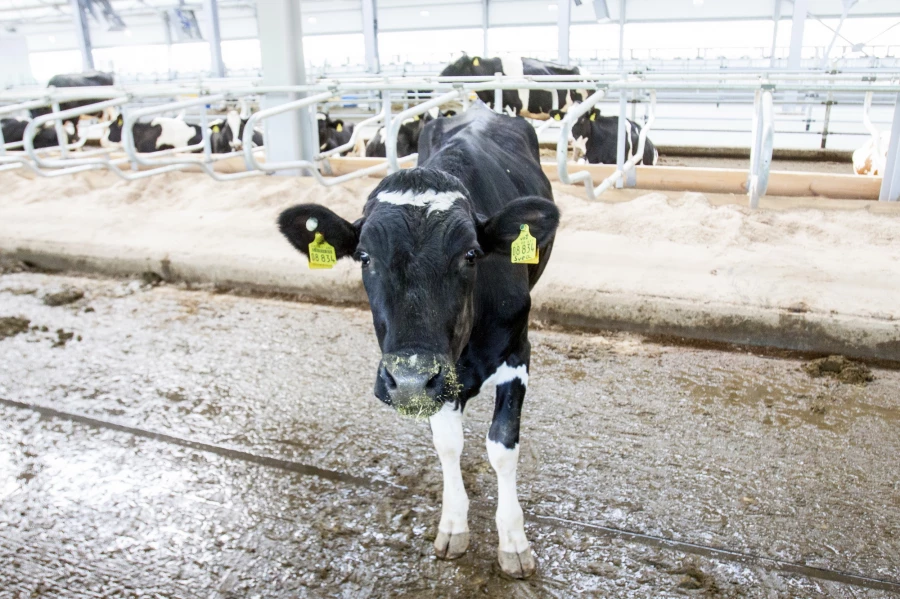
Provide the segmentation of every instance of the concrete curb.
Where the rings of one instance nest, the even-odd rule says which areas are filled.
[[[625,330],[653,336],[668,336],[699,342],[727,343],[821,354],[838,353],[858,358],[900,362],[900,263],[895,258],[900,242],[900,210],[874,203],[818,200],[813,208],[806,200],[768,199],[757,212],[735,204],[735,198],[675,192],[612,191],[606,201],[588,202],[580,191],[554,183],[554,194],[563,216],[550,264],[532,294],[535,319],[585,330]],[[0,252],[48,270],[131,276],[153,271],[164,279],[270,294],[285,294],[305,301],[366,307],[358,265],[344,259],[333,270],[309,271],[305,260],[277,233],[277,214],[294,203],[313,202],[329,206],[343,217],[354,221],[376,180],[359,180],[325,190],[305,178],[271,177],[220,184],[202,175],[172,174],[126,184],[102,173],[46,180],[6,173],[0,179]]]
[[[532,316],[548,324],[556,324],[587,331],[622,330],[652,336],[674,337],[686,340],[771,348],[817,354],[839,354],[862,359],[900,362],[900,321],[896,320],[762,308],[713,302],[703,303],[677,299],[583,290],[576,297],[564,290],[539,286],[533,294]],[[195,255],[105,255],[63,245],[47,248],[39,243],[0,248],[4,256],[19,260],[42,269],[99,274],[107,276],[132,276],[154,271],[166,281],[206,284],[264,294],[287,294],[302,301],[366,307],[367,300],[356,270],[342,263],[328,278],[290,275],[278,269],[261,269],[256,265]]]

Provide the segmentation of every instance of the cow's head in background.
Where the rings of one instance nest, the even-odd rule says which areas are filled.
[[[369,196],[362,218],[351,224],[323,206],[308,204],[295,206],[281,213],[278,226],[293,246],[306,255],[316,233],[322,233],[326,241],[334,247],[337,258],[350,257],[359,262],[382,354],[375,385],[375,396],[404,414],[422,418],[437,414],[444,402],[455,401],[459,390],[455,365],[470,338],[475,316],[474,301],[479,265],[483,260],[509,260],[510,245],[520,234],[520,225],[527,224],[540,245],[553,238],[560,214],[554,203],[539,197],[521,198],[511,202],[494,215],[476,215],[467,190],[457,178],[427,167],[399,171],[385,178]]]
[[[115,143],[122,143],[122,131],[124,124],[124,116],[120,113],[115,113],[110,120],[110,124],[108,128],[108,133],[105,139],[110,142]]]

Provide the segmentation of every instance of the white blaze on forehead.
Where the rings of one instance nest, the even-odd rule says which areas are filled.
[[[241,119],[237,111],[231,110],[227,115],[226,119],[227,125],[231,130],[234,138],[237,139],[239,132]]]
[[[378,201],[396,205],[405,205],[417,207],[427,207],[427,215],[437,212],[449,210],[456,200],[462,199],[466,196],[459,192],[441,192],[433,190],[429,190],[418,193],[409,190],[404,192],[394,191],[386,191],[379,193],[377,197]]]

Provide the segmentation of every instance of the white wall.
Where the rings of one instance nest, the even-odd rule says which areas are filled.
[[[33,83],[33,79],[29,59],[27,40],[24,36],[12,34],[0,34],[0,83],[0,88],[19,85],[27,85]]]

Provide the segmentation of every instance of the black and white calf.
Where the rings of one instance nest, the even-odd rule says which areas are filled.
[[[533,127],[523,120],[496,114],[479,102],[463,115],[431,121],[425,128],[419,144],[419,167],[388,175],[369,196],[360,219],[351,224],[321,205],[305,204],[286,209],[279,218],[280,231],[304,254],[318,232],[335,248],[337,258],[352,257],[360,263],[382,357],[378,367],[374,391],[377,398],[404,414],[428,417],[444,477],[442,513],[434,546],[438,557],[450,559],[463,555],[469,545],[468,502],[459,462],[463,446],[463,409],[485,384],[496,384],[494,415],[486,441],[489,459],[498,477],[497,523],[499,535],[498,558],[504,573],[525,578],[536,569],[516,491],[520,417],[529,377],[530,349],[528,330],[531,288],[539,279],[549,259],[559,219],[549,182],[540,167],[538,141]],[[526,224],[539,247],[539,261],[534,265],[512,264],[509,251]]]
[[[200,143],[202,139],[202,128],[198,125],[186,123],[182,118],[156,117],[149,123],[136,122],[132,129],[135,147],[137,152],[144,153],[154,152],[168,149],[183,148]],[[112,122],[109,128],[107,140],[113,143],[121,143],[124,118],[120,113]]]
[[[0,128],[2,131],[4,144],[9,144],[23,141],[25,130],[30,121],[24,119],[10,118],[0,119]],[[55,147],[59,145],[54,122],[48,122],[36,131],[33,141],[33,147],[36,149]],[[76,138],[75,126],[72,122],[66,121],[64,127],[67,138],[66,143],[72,143]],[[23,150],[21,146],[15,150]]]
[[[593,108],[574,123],[571,130],[576,157],[581,154],[588,163],[597,164],[617,164],[618,116],[610,117],[601,116],[599,109]],[[627,118],[626,123],[626,161],[638,150],[641,126]],[[648,137],[645,142],[643,155],[636,164],[653,165],[658,164],[658,151]],[[565,115],[557,110],[550,114],[554,120],[561,120]]]
[[[328,114],[319,112],[316,116],[317,117],[319,146],[320,152],[325,152],[344,145],[349,142],[354,130],[354,124],[346,125],[342,119],[331,119]],[[349,149],[341,153],[344,157],[353,150]]]
[[[578,67],[567,67],[536,59],[509,55],[490,58],[464,56],[449,64],[439,75],[443,77],[492,76],[499,72],[508,76],[530,76],[575,75],[581,74]],[[582,101],[587,92],[571,90],[502,90],[503,108],[511,114],[542,120],[548,119],[553,108],[553,94],[557,93],[559,109],[564,110],[573,103]],[[495,92],[491,90],[475,92],[480,100],[493,107]]]
[[[243,136],[245,128],[250,116],[249,107],[243,105],[241,114],[234,110],[229,111],[224,120],[213,121],[210,125],[210,141],[212,153],[226,153],[239,150],[243,147]],[[255,148],[263,145],[263,133],[255,129],[251,140]]]
[[[397,140],[397,157],[404,157],[418,152],[420,136],[426,124],[435,119],[455,116],[456,112],[452,110],[444,112],[435,107],[423,114],[407,120],[402,123],[398,131]],[[366,157],[386,157],[386,151],[385,140],[386,130],[382,127],[366,146]]]

